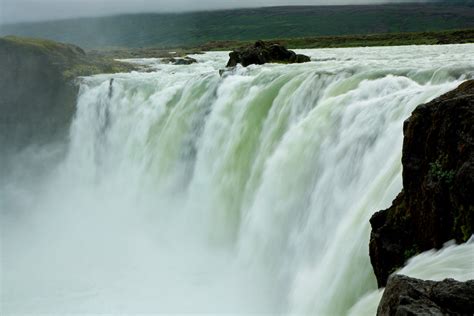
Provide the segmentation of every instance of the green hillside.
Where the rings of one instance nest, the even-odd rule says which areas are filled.
[[[0,35],[16,35],[45,38],[77,44],[85,48],[114,47],[185,47],[198,46],[213,41],[243,41],[259,39],[289,38],[382,33],[419,32],[474,28],[474,5],[469,1],[446,5],[447,3],[347,6],[313,6],[277,7],[171,14],[141,14],[67,20],[9,25],[0,25]]]

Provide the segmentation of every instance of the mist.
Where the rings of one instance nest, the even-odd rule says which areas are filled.
[[[125,0],[101,0],[97,1],[91,0],[44,0],[40,1],[36,0],[2,0],[0,3],[0,24],[22,22],[39,21],[81,17],[88,17],[110,15],[125,13],[160,12],[179,12],[254,7],[300,5],[351,5],[367,4],[421,2],[429,2],[425,0],[290,0],[228,0],[224,1],[214,0],[193,1],[187,0],[139,0],[135,1]]]

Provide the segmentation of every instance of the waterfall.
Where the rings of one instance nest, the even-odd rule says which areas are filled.
[[[1,188],[6,205],[2,211],[3,279],[2,303],[6,313],[156,313],[189,312],[202,313],[343,315],[360,310],[360,298],[376,306],[379,295],[368,254],[369,220],[374,212],[388,207],[401,189],[401,153],[404,121],[417,106],[455,88],[463,81],[474,76],[473,45],[463,45],[305,50],[314,60],[308,64],[239,67],[220,76],[218,70],[226,62],[226,53],[216,52],[193,56],[200,63],[188,66],[166,65],[155,59],[132,60],[153,69],[149,72],[93,76],[81,79],[79,96],[65,156],[30,186],[13,182]],[[450,246],[464,253],[473,249]]]

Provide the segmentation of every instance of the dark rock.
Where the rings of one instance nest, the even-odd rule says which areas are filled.
[[[195,63],[197,63],[197,60],[193,58],[187,56],[183,58],[174,58],[172,57],[168,58],[164,58],[163,57],[162,62],[167,63],[178,65],[189,65]]]
[[[394,275],[389,279],[383,296],[378,308],[377,315],[382,315],[386,316],[395,315],[474,315],[474,281],[463,282],[459,282],[452,279],[447,279],[440,282],[420,280],[401,275]]]
[[[271,44],[261,41],[257,41],[254,45],[233,51],[229,53],[229,60],[226,67],[235,67],[238,63],[245,67],[255,64],[259,65],[267,63],[298,63],[309,62],[310,58],[304,55],[298,54],[278,44]]]
[[[113,94],[113,86],[114,78],[111,78],[109,82],[109,91],[108,95],[110,99],[111,98]]]
[[[380,287],[385,285],[388,277],[393,271],[404,264],[407,259],[421,252],[435,248],[441,248],[444,243],[453,239],[460,243],[467,241],[474,232],[474,81],[469,81],[464,83],[455,90],[417,108],[404,124],[403,167],[403,190],[394,201],[389,209],[376,213],[371,219],[372,231],[370,241],[370,258]]]
[[[178,59],[176,60],[175,64],[178,65],[189,65],[195,63],[197,63],[197,60],[193,58],[189,57],[184,57],[186,58]]]
[[[302,54],[298,54],[297,53],[295,62],[298,63],[304,63],[309,62],[311,61],[310,57],[307,56]]]
[[[176,59],[172,57],[165,57],[167,58],[162,58],[161,61],[162,63],[173,64],[176,62]]]

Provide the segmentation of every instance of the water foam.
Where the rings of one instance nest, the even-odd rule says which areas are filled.
[[[300,65],[269,65],[238,68],[220,78],[217,70],[225,63],[226,53],[197,54],[198,64],[187,66],[164,65],[154,60],[133,60],[154,67],[155,72],[106,75],[83,78],[66,157],[45,175],[28,178],[28,185],[11,177],[2,184],[2,290],[2,311],[7,314],[26,313],[167,313],[178,312],[247,314],[252,313],[333,315],[345,315],[357,301],[374,290],[376,286],[368,255],[369,218],[376,211],[388,206],[401,188],[402,123],[416,106],[454,88],[464,80],[474,76],[473,45],[308,50],[303,52],[323,61]],[[27,159],[16,164],[18,170],[29,170]],[[469,249],[452,246],[463,253]],[[378,296],[371,302],[375,307]]]

